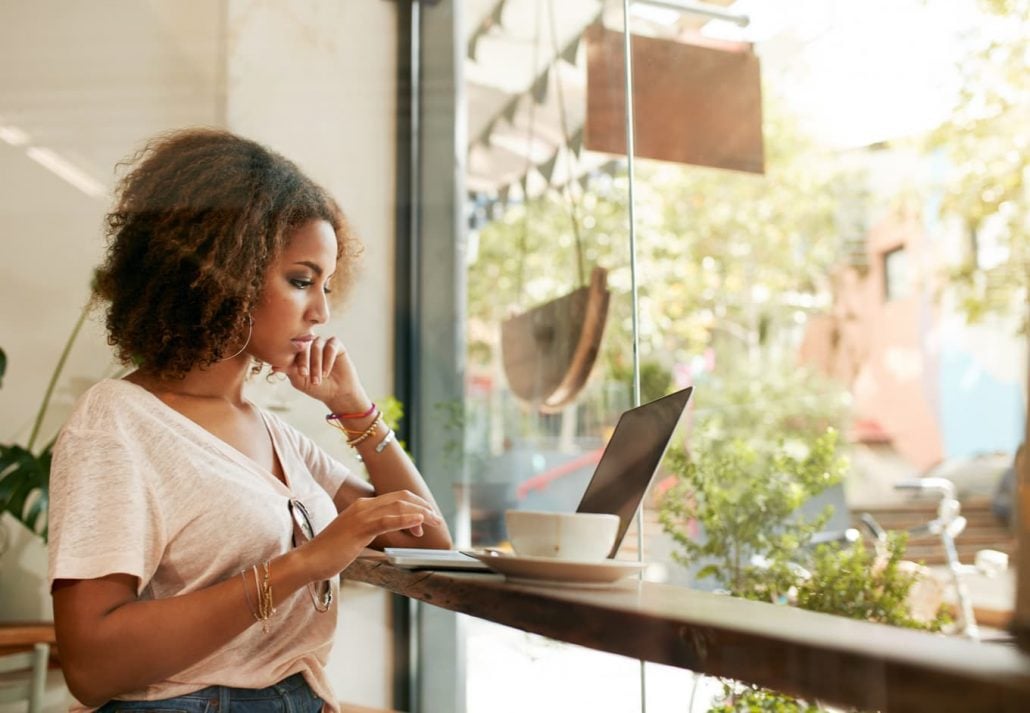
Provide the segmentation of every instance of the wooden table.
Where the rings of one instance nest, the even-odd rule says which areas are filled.
[[[50,668],[58,667],[55,632],[53,623],[44,621],[19,621],[17,622],[0,622],[0,656],[10,653],[16,653],[31,650],[35,643],[46,643],[50,645]]]
[[[604,589],[571,588],[509,583],[500,575],[464,572],[407,571],[374,559],[358,559],[342,574],[345,579],[363,582],[440,607],[578,645],[712,675],[729,677],[822,701],[873,710],[954,712],[982,711],[1030,712],[1030,657],[1009,644],[983,643],[870,623],[661,584],[626,580]]]

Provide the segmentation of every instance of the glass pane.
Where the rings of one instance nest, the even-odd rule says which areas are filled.
[[[464,68],[468,131],[467,369],[465,446],[468,474],[461,488],[467,511],[467,540],[472,546],[511,548],[503,514],[507,509],[575,512],[621,412],[632,406],[627,190],[623,158],[586,147],[588,105],[602,93],[608,115],[621,127],[625,109],[622,68],[622,7],[617,3],[517,0],[465,3],[463,12],[469,40]],[[524,710],[527,705],[555,705],[568,698],[568,708],[619,711],[636,709],[640,700],[639,662],[542,639],[476,620],[468,620],[467,709]],[[599,76],[595,64],[599,58],[608,66]]]
[[[899,625],[971,632],[945,562],[946,541],[916,529],[939,516],[968,519],[954,541],[985,637],[1012,612],[1012,573],[997,573],[1014,544],[1010,532],[1012,462],[1023,432],[1026,397],[1027,207],[1024,180],[1026,131],[1017,108],[1026,103],[1026,11],[1006,3],[836,2],[717,3],[751,21],[744,26],[641,2],[632,4],[637,155],[634,183],[639,295],[641,397],[646,402],[689,385],[696,388],[691,406],[644,502],[643,552],[649,579]],[[609,46],[583,21],[558,19],[558,41],[548,48],[548,2],[507,3],[502,17],[490,17],[491,2],[466,14],[471,40],[466,68],[469,109],[468,424],[470,544],[505,546],[505,508],[574,510],[620,412],[632,406],[627,165],[594,113],[599,94],[622,91],[613,80],[594,91],[591,54],[550,65],[579,32],[606,59],[620,63],[618,7],[609,3],[599,20],[616,35]],[[594,264],[607,268],[608,320],[583,390],[566,403],[548,406],[545,393],[520,397],[505,354],[504,321],[581,287]],[[917,583],[882,577],[876,562],[890,555],[926,564]],[[648,666],[648,709],[667,705],[662,668]],[[908,602],[877,614],[857,604],[886,589]],[[721,681],[699,684],[693,710],[706,710],[724,694]],[[909,531],[907,544],[875,538],[863,512],[890,532]],[[553,354],[540,350],[533,379],[554,368]],[[521,40],[522,59],[487,48]],[[618,556],[637,557],[636,534],[630,531]],[[673,672],[680,695],[693,684],[687,672]],[[526,59],[538,71],[504,82]],[[563,150],[582,122],[584,146]],[[948,478],[956,488],[953,503],[944,484],[931,478]],[[827,599],[834,587],[846,590],[842,602]]]

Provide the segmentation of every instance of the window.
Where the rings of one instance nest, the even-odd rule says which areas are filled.
[[[901,246],[886,252],[883,255],[884,285],[884,297],[886,301],[900,300],[910,295],[911,291],[911,279],[909,271],[908,257],[905,247]]]

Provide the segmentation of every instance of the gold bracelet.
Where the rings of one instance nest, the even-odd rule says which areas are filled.
[[[382,414],[380,411],[369,427],[362,433],[347,441],[347,446],[355,447],[372,436],[382,421]]]
[[[270,578],[270,570],[269,561],[263,562],[264,576],[261,594],[262,604],[262,617],[265,632],[268,633],[268,620],[278,612],[274,606]]]
[[[246,569],[240,571],[240,575],[243,583],[243,591],[248,609],[256,621],[260,621],[260,620],[250,597],[248,589],[248,584],[246,576]]]
[[[258,613],[256,617],[257,621],[261,623],[263,632],[267,634],[270,631],[264,614],[261,588],[258,570],[258,566],[256,564],[252,566],[258,603],[257,609]]]

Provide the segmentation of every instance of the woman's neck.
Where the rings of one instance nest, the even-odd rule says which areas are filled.
[[[194,367],[181,379],[162,378],[148,373],[142,369],[130,373],[125,379],[157,394],[161,393],[187,397],[222,400],[239,407],[246,403],[243,395],[244,385],[251,368],[251,361],[248,357],[220,362],[207,367]]]

